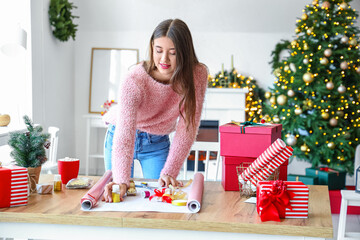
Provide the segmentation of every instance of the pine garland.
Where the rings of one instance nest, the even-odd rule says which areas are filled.
[[[32,122],[28,116],[24,116],[24,121],[27,127],[28,132],[24,133],[20,132],[14,132],[10,133],[10,138],[8,143],[13,149],[10,155],[14,158],[16,165],[27,168],[32,167],[34,168],[40,166],[47,160],[44,146],[51,134],[42,133],[43,129],[41,126],[34,126]]]

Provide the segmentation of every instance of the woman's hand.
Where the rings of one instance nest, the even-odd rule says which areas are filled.
[[[104,190],[105,190],[103,195],[102,197],[102,201],[109,202],[110,204],[113,200],[112,197],[112,186],[117,184],[113,182],[109,182],[109,183],[105,185]],[[119,184],[120,192],[120,201],[123,201],[123,197],[125,194],[127,190],[127,185],[123,183],[124,184]]]
[[[170,184],[175,187],[179,186],[183,186],[183,183],[180,181],[178,181],[172,177],[168,175],[161,175],[158,181],[159,186],[162,187],[167,187],[165,188],[169,187]]]

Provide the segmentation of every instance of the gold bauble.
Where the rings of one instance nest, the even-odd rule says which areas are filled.
[[[279,105],[283,105],[286,104],[287,100],[287,97],[284,95],[282,94],[277,97],[277,102]]]
[[[336,115],[340,116],[338,117],[343,117],[344,115],[344,111],[338,110],[337,112],[336,110]]]
[[[331,5],[330,4],[328,1],[324,1],[322,4],[322,7],[325,8],[330,8]]]
[[[308,19],[308,15],[305,13],[303,13],[301,17],[302,20],[307,20]]]
[[[301,108],[296,108],[294,111],[295,114],[298,115],[302,114],[302,112],[303,112]]]
[[[310,49],[309,48],[309,45],[306,43],[304,43],[303,49],[306,50]]]
[[[314,29],[315,28],[310,27],[312,28],[308,28],[306,32],[307,32],[308,35],[311,35]]]
[[[294,97],[295,96],[295,92],[294,91],[290,89],[289,91],[288,89],[287,96],[290,97]]]
[[[346,70],[348,67],[348,63],[345,61],[344,61],[340,63],[340,67],[342,70]]]
[[[348,8],[348,4],[346,2],[342,2],[340,5],[340,9],[343,10],[347,9]]]
[[[349,42],[349,38],[347,36],[343,36],[340,40],[341,43],[346,44]]]
[[[360,73],[360,66],[357,66],[356,68],[356,72],[359,73]]]
[[[314,79],[314,77],[312,73],[308,72],[303,75],[303,80],[307,83],[311,83]]]
[[[324,119],[328,119],[329,117],[329,113],[325,112],[323,112],[322,114],[321,112],[321,117]]]
[[[300,149],[302,152],[306,152],[308,148],[306,144],[304,143],[305,144],[301,146]]]
[[[326,83],[326,87],[328,90],[332,90],[334,87],[334,85],[332,81]]]
[[[284,67],[284,71],[289,71],[290,69],[288,65],[285,65]]]
[[[329,49],[325,49],[324,51],[324,55],[327,57],[330,57],[332,54],[332,50],[328,48]]]
[[[300,29],[298,28],[296,28],[295,31],[295,33],[300,33]]]
[[[355,46],[357,44],[357,40],[354,38],[352,38],[349,42],[349,44]]]
[[[234,82],[233,84],[233,88],[238,88],[239,86],[237,82]]]
[[[333,149],[335,149],[335,143],[334,142],[330,142],[327,144],[328,148]]]
[[[312,3],[312,5],[314,5],[318,4],[318,0],[313,0]]]
[[[297,43],[296,39],[295,41],[294,39],[291,43],[291,46],[296,47]]]
[[[330,126],[334,127],[338,124],[338,120],[335,118],[331,118],[329,122]]]
[[[305,65],[309,64],[309,59],[305,58],[304,57],[303,62]]]
[[[269,101],[270,101],[271,104],[275,105],[276,104],[276,100],[275,96],[272,96]]]
[[[268,99],[271,97],[271,92],[267,91],[266,93],[265,91],[265,98]]]
[[[281,74],[281,69],[280,68],[276,68],[273,73],[276,77],[279,77]]]
[[[344,85],[340,85],[337,90],[340,94],[342,94],[346,92],[346,87]]]
[[[327,65],[329,62],[327,58],[325,57],[320,60],[320,64],[325,65]]]
[[[273,117],[273,121],[276,123],[279,123],[280,121],[280,117],[279,119],[278,115],[276,115]]]
[[[254,95],[253,91],[250,91],[248,94],[249,96],[253,96]]]

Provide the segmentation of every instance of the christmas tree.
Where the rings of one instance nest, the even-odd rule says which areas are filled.
[[[209,75],[208,80],[208,88],[248,88],[249,92],[246,95],[246,104],[245,108],[246,118],[247,121],[259,122],[263,118],[262,111],[262,103],[265,98],[264,93],[265,91],[258,86],[256,81],[253,77],[249,76],[245,76],[241,74],[232,66],[231,71],[223,70],[215,75],[215,77]]]
[[[8,143],[13,149],[10,155],[14,158],[16,165],[27,168],[30,167],[34,168],[40,166],[47,160],[45,151],[45,147],[47,148],[51,145],[47,140],[50,136],[50,134],[42,133],[43,129],[41,126],[34,126],[34,125],[28,116],[24,116],[24,121],[26,125],[28,132],[24,133],[20,132],[14,132],[10,134],[10,138]]]
[[[270,92],[265,93],[265,97],[270,100],[267,107],[270,119],[274,122],[283,124],[283,137],[289,145],[293,146],[294,154],[297,158],[311,162],[313,166],[324,165],[339,169],[344,169],[353,175],[354,161],[354,149],[359,144],[360,130],[360,56],[358,40],[359,34],[359,29],[353,26],[358,14],[349,4],[352,0],[334,0],[322,1],[314,0],[311,5],[306,6],[301,17],[296,24],[296,38],[290,42],[289,48],[286,41],[281,42],[274,55],[274,74],[277,78]],[[278,55],[282,49],[290,49],[290,55],[283,61],[277,63]]]

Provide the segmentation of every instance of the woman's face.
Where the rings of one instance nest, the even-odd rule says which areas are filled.
[[[175,47],[173,42],[170,38],[166,37],[162,37],[154,39],[153,46],[153,58],[155,65],[157,68],[160,74],[169,79],[171,78],[176,68],[176,54]]]

